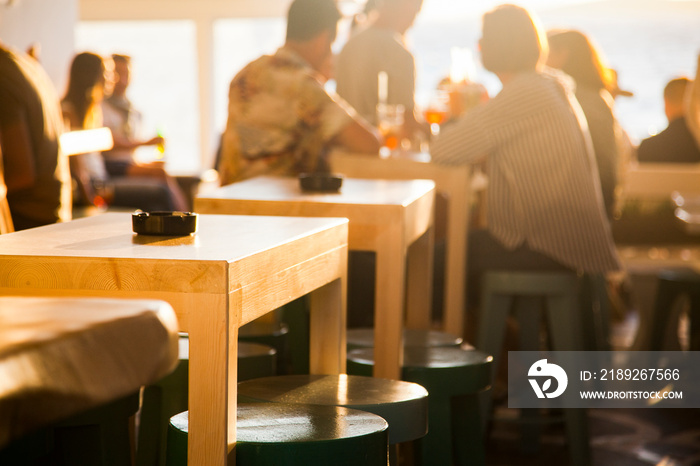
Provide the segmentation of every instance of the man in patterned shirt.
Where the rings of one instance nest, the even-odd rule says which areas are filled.
[[[335,39],[340,15],[334,0],[295,0],[289,9],[285,44],[273,56],[263,56],[249,64],[235,76],[230,86],[228,121],[222,140],[221,154],[218,168],[222,185],[263,174],[294,175],[299,173],[318,170],[324,163],[322,155],[329,146],[336,145],[343,146],[352,151],[376,155],[380,146],[379,134],[343,100],[327,93],[323,85],[330,76],[332,57],[331,46]]]

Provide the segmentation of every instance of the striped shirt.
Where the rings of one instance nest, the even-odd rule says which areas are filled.
[[[584,117],[568,83],[562,78],[551,74],[530,72],[521,74],[506,84],[498,95],[486,104],[471,111],[445,129],[431,146],[432,160],[438,164],[456,165],[487,159],[488,181],[488,230],[508,249],[514,249],[523,244],[575,270],[591,273],[597,273],[619,269],[620,265],[604,209],[595,160]]]

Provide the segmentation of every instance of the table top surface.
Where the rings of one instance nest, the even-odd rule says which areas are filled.
[[[26,256],[131,258],[163,260],[226,261],[232,262],[298,239],[347,223],[345,218],[313,218],[217,215],[198,215],[198,231],[194,235],[177,237],[136,235],[132,230],[131,213],[107,213],[100,215],[22,231],[0,236],[0,259],[4,256]]]
[[[143,385],[154,382],[173,370],[178,360],[178,346],[177,321],[171,307],[162,301],[85,298],[66,298],[0,297],[0,413],[0,446],[35,429],[63,419],[71,415],[135,392]]]
[[[281,177],[261,176],[224,186],[200,196],[201,199],[230,199],[260,201],[283,201],[328,204],[404,205],[408,205],[434,189],[434,182],[429,180],[380,180],[349,178],[345,178],[338,193],[315,193],[302,191],[298,179],[294,177]]]

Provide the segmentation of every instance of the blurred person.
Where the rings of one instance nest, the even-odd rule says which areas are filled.
[[[693,137],[686,118],[685,96],[692,82],[688,77],[681,77],[670,80],[665,87],[663,93],[665,113],[668,121],[668,127],[661,132],[642,141],[637,150],[637,161],[642,162],[683,163],[700,163],[700,148]]]
[[[103,125],[111,129],[114,141],[114,147],[109,151],[103,152],[107,170],[111,176],[121,176],[128,174],[130,170],[137,170],[141,165],[147,168],[148,164],[139,164],[134,158],[135,149],[145,146],[162,146],[166,142],[162,136],[156,135],[148,139],[142,139],[138,137],[141,127],[142,115],[133,105],[126,92],[131,81],[131,57],[120,54],[113,54],[114,72],[115,79],[112,92],[102,103]]]
[[[526,9],[512,5],[501,5],[485,14],[482,21],[481,58],[485,69],[496,74],[503,86],[499,94],[486,103],[465,114],[442,131],[431,146],[432,159],[436,164],[457,165],[487,160],[487,229],[469,231],[469,287],[477,285],[485,270],[557,270],[598,274],[620,269],[620,264],[603,204],[593,150],[583,114],[573,94],[573,82],[561,73],[553,74],[544,66],[548,49],[547,40],[536,20]],[[467,295],[478,298],[478,293],[472,292]],[[468,312],[469,319],[474,319],[474,312]]]
[[[0,43],[0,150],[7,189],[7,198],[15,230],[21,230],[71,219],[71,185],[67,159],[60,150],[59,139],[63,126],[58,96],[50,79],[35,59],[14,50]]]
[[[142,117],[141,112],[136,109],[126,95],[128,87],[131,81],[131,59],[128,55],[114,54],[111,57],[114,64],[114,75],[115,79],[112,91],[102,103],[103,124],[111,130],[114,142],[113,148],[109,151],[103,152],[106,169],[110,176],[143,177],[150,177],[163,180],[168,186],[175,203],[184,210],[187,203],[185,196],[176,179],[170,176],[165,169],[163,160],[156,160],[152,162],[139,162],[135,157],[135,150],[140,147],[149,146],[158,146],[159,151],[164,147],[165,141],[162,136],[156,135],[148,139],[139,139]]]
[[[613,112],[614,99],[610,92],[616,87],[616,81],[612,72],[605,64],[599,51],[584,33],[574,30],[555,30],[548,33],[549,53],[547,60],[548,66],[561,70],[575,80],[575,96],[584,113],[593,144],[605,209],[609,219],[613,216],[615,204],[615,193],[618,182],[618,169],[622,153],[626,148],[623,131]]]
[[[187,210],[187,205],[175,195],[162,169],[158,174],[149,176],[111,177],[107,171],[103,157],[99,152],[92,153],[71,156],[71,170],[78,183],[80,201],[84,204],[102,207],[106,204],[115,206],[137,208],[150,211],[161,210]],[[113,73],[114,67],[111,59],[105,59],[96,53],[84,52],[75,56],[71,65],[67,90],[61,104],[66,125],[72,130],[94,129],[103,127],[102,103],[106,95],[111,94],[114,83]]]
[[[230,85],[228,119],[222,142],[221,154],[218,168],[222,185],[263,174],[291,175],[327,169],[323,155],[329,146],[339,145],[355,152],[378,154],[380,142],[377,132],[342,99],[328,94],[323,86],[330,76],[332,59],[331,45],[335,41],[338,21],[341,16],[334,0],[295,0],[289,8],[285,44],[271,56],[263,56],[246,65],[233,79]]]
[[[687,124],[692,133],[698,147],[700,147],[700,52],[697,59],[696,72],[695,78],[687,89],[685,99]]]
[[[405,42],[405,34],[413,24],[422,7],[423,0],[378,0],[366,27],[360,27],[350,38],[338,55],[336,69],[337,93],[355,108],[357,112],[373,124],[377,125],[378,83],[379,72],[386,72],[388,77],[387,103],[404,106],[404,128],[405,136],[410,137],[416,132],[427,134],[429,130],[427,124],[418,117],[415,105],[415,90],[416,72],[415,59]]]

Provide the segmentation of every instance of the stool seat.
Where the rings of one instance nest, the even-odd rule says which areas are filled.
[[[267,345],[249,342],[239,341],[237,357],[238,363],[238,380],[240,381],[269,376],[276,373],[277,358],[275,349]]]
[[[273,402],[277,403],[340,406],[370,412],[383,418],[389,423],[389,443],[393,444],[411,441],[424,436],[428,427],[428,393],[425,388],[415,383],[361,376],[343,375],[295,375],[268,377],[241,382],[238,386],[238,402]]]
[[[143,391],[142,397],[138,436],[135,466],[164,466],[166,455],[166,443],[168,424],[171,417],[188,409],[189,365],[189,338],[187,333],[180,333],[179,340],[179,364],[173,372],[153,384],[146,386]],[[268,345],[239,341],[237,357],[238,367],[238,380],[244,380],[276,374],[276,350]]]
[[[269,346],[276,350],[276,365],[275,374],[289,373],[292,364],[291,360],[289,334],[290,332],[288,325],[282,322],[258,319],[250,322],[244,325],[239,328],[238,341],[261,344]]]
[[[483,464],[485,460],[481,411],[479,407],[479,396],[490,388],[492,358],[483,352],[466,350],[459,347],[404,347],[404,359],[402,369],[402,380],[420,384],[429,392],[429,427],[427,435],[417,441],[417,446],[422,466]],[[374,364],[374,348],[360,348],[348,352],[347,370],[349,374],[371,375]]]
[[[434,330],[410,329],[404,329],[403,334],[404,346],[443,347],[460,346],[463,342],[462,338],[448,333]],[[352,349],[364,347],[374,347],[374,328],[355,328],[353,329],[348,329],[346,338],[348,349]]]
[[[441,389],[448,393],[462,393],[478,391],[488,387],[491,382],[491,373],[492,357],[483,352],[475,351],[467,351],[460,348],[448,347],[405,347],[404,352],[404,360],[402,368],[402,380],[409,380],[419,379],[425,383],[421,373],[430,373],[429,378],[445,386]],[[360,373],[364,375],[371,372],[374,362],[374,353],[373,348],[360,348],[348,352],[348,364],[352,364],[352,374]]]
[[[234,451],[237,466],[307,466],[312,465],[365,466],[386,466],[388,459],[388,423],[377,415],[357,410],[334,406],[306,405],[292,405],[280,403],[240,403],[237,412],[237,441]],[[169,466],[186,465],[187,455],[188,412],[183,412],[171,418],[168,436],[168,453],[167,462]]]

